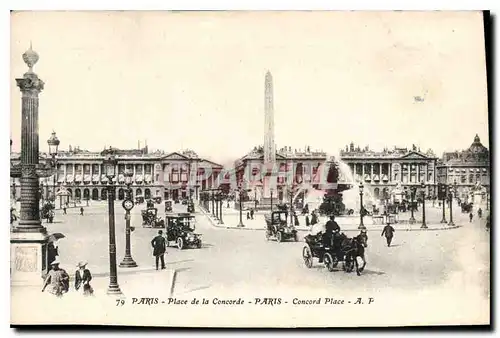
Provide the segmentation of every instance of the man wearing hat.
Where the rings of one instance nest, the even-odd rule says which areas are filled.
[[[162,230],[159,230],[157,236],[153,238],[151,242],[153,249],[153,256],[155,256],[156,270],[158,270],[159,266],[159,260],[161,260],[161,269],[165,269],[164,255],[166,251],[166,241],[162,234],[163,234]]]
[[[325,226],[325,233],[323,238],[323,242],[325,246],[329,246],[332,241],[332,239],[336,238],[339,233],[340,233],[340,229],[339,225],[335,221],[335,216],[331,213],[330,217]]]
[[[51,269],[48,273],[43,286],[42,291],[43,293],[48,286],[48,291],[52,294],[57,295],[55,296],[60,297],[69,290],[69,276],[63,268],[62,270],[59,266],[60,263],[59,260],[54,260],[51,264]]]
[[[87,263],[82,261],[77,264],[78,270],[76,270],[75,275],[75,290],[82,292],[85,296],[88,296],[93,294],[93,290],[91,286],[90,287],[90,282],[92,278],[90,271],[86,269]]]
[[[385,233],[385,235],[387,243],[387,246],[390,247],[395,229],[389,224],[391,223],[387,223],[387,224],[384,228],[381,234],[382,237]]]

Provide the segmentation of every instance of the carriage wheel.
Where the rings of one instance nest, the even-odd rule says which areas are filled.
[[[310,249],[309,246],[304,246],[303,251],[303,256],[304,262],[307,268],[311,268],[313,264],[313,257]]]
[[[330,272],[334,271],[335,265],[336,267],[337,262],[334,263],[334,260],[331,254],[329,253],[325,253],[324,258],[324,263],[326,267],[327,267]]]
[[[182,238],[180,236],[177,240],[177,246],[179,250],[182,250],[184,246],[184,243]]]
[[[276,235],[277,239],[278,242],[282,242],[283,241],[282,234],[279,230]]]

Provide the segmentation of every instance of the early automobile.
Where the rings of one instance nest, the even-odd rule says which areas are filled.
[[[293,239],[294,241],[298,241],[298,236],[297,231],[293,225],[288,225],[287,218],[288,212],[283,210],[275,211],[265,215],[266,225],[267,223],[266,236],[267,240],[271,239],[275,239],[279,242],[289,239]]]
[[[165,224],[164,220],[160,217],[157,216],[158,212],[158,208],[149,208],[145,210],[141,210],[142,220],[143,220],[142,225],[145,227],[160,228],[164,228]]]
[[[201,234],[195,233],[195,216],[188,213],[177,213],[175,214],[171,214],[166,216],[166,232],[167,246],[173,241],[177,247],[177,248],[181,250],[185,248],[192,247],[201,248],[202,246]]]
[[[171,200],[166,200],[165,203],[165,212],[172,212],[173,208],[172,207],[173,201]]]

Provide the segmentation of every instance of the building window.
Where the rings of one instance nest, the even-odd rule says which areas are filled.
[[[156,174],[155,181],[158,182],[159,180],[159,174]]]
[[[461,175],[461,183],[466,183],[467,178],[465,174],[463,175]]]

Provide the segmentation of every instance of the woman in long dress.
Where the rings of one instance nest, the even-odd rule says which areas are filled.
[[[92,278],[90,271],[86,268],[87,262],[79,262],[77,265],[78,269],[75,273],[75,290],[84,295],[84,296],[88,296],[93,295],[93,289],[90,285],[90,280],[91,282]]]
[[[59,268],[59,262],[60,261],[56,260],[51,263],[52,269],[48,273],[43,286],[42,291],[43,293],[47,289],[49,293],[61,298],[64,293],[68,292],[69,286],[69,276],[65,270]]]

